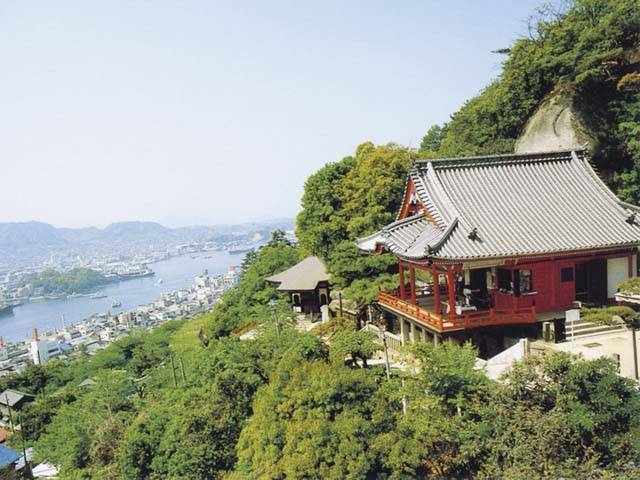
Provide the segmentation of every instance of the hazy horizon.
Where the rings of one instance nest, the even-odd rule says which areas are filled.
[[[394,142],[416,147],[430,125],[442,122],[498,75],[503,57],[490,52],[507,46],[527,32],[526,19],[542,1],[438,2],[323,2],[317,5],[262,2],[226,3],[194,0],[178,4],[171,2],[4,1],[0,6],[0,47],[5,71],[0,79],[2,180],[0,222],[39,221],[62,227],[104,226],[115,221],[153,221],[170,225],[239,223],[296,216],[305,179],[321,166],[353,153],[357,145],[368,140],[378,143]]]
[[[48,224],[55,228],[73,229],[78,230],[88,228],[95,228],[102,230],[113,224],[126,223],[154,223],[170,229],[196,227],[221,227],[237,225],[279,223],[287,221],[295,222],[295,217],[279,217],[256,219],[251,219],[239,222],[229,222],[207,223],[198,222],[195,218],[191,224],[186,216],[183,224],[179,218],[171,219],[165,221],[157,220],[131,219],[127,220],[115,220],[104,225],[66,226],[38,220],[12,221],[0,222],[0,225],[15,224],[24,224],[35,223]]]

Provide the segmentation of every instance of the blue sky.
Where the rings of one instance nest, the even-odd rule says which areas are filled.
[[[501,56],[490,53],[527,34],[526,19],[542,1],[289,1],[225,2],[203,1],[38,1],[6,0],[0,3],[0,206],[0,221],[44,221],[60,226],[102,226],[117,220],[153,220],[171,224],[235,222],[296,215],[305,178],[324,164],[350,155],[363,140],[417,146],[430,124],[441,123],[500,73]]]

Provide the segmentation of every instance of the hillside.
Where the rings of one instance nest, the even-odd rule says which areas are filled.
[[[267,245],[245,259],[240,286],[226,294],[223,304],[212,315],[188,321],[170,321],[151,332],[137,331],[91,356],[83,355],[68,362],[57,360],[0,378],[0,390],[12,388],[38,395],[21,413],[21,428],[8,441],[11,447],[34,446],[37,460],[58,465],[61,479],[162,479],[347,478],[351,479],[518,478],[636,478],[640,475],[638,445],[640,395],[633,381],[619,376],[612,359],[584,360],[557,353],[526,359],[510,372],[505,382],[495,382],[474,368],[477,352],[470,344],[460,347],[448,342],[436,346],[424,341],[410,348],[413,367],[386,375],[382,366],[366,362],[377,348],[369,332],[360,332],[347,319],[334,320],[311,332],[299,332],[283,312],[290,310],[284,301],[273,312],[266,301],[276,296],[275,286],[264,283],[264,277],[294,263],[299,252],[278,232]],[[253,330],[252,340],[243,340],[232,332],[247,321]],[[282,315],[277,329],[274,324],[275,315]],[[320,335],[332,334],[329,342]]]
[[[571,8],[561,12],[545,6],[529,22],[529,36],[516,41],[511,47],[498,51],[506,56],[501,75],[477,96],[467,101],[443,128],[437,149],[422,152],[429,155],[452,156],[511,152],[526,129],[528,119],[545,103],[561,102],[573,116],[572,123],[579,123],[577,130],[583,130],[584,135],[578,135],[578,142],[591,146],[594,162],[624,200],[640,202],[640,189],[637,182],[640,171],[640,33],[640,10],[636,1],[600,0],[576,0]]]

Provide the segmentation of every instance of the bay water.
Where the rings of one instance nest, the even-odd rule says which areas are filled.
[[[243,255],[232,255],[225,251],[219,252],[202,252],[174,257],[148,265],[156,274],[152,276],[132,279],[107,284],[97,288],[106,298],[96,298],[80,297],[28,302],[14,308],[12,314],[0,316],[0,335],[7,341],[12,342],[19,341],[31,336],[32,329],[36,327],[42,332],[62,328],[63,317],[67,326],[78,323],[94,314],[107,312],[116,313],[134,309],[140,305],[150,303],[158,299],[162,293],[167,293],[191,286],[195,277],[207,269],[210,275],[226,273],[230,265],[240,265]],[[121,307],[113,308],[112,302],[116,301],[121,302]]]

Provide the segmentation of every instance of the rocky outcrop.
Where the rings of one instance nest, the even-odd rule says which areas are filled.
[[[515,153],[526,153],[587,148],[592,151],[596,148],[595,138],[589,131],[572,104],[571,98],[565,94],[554,92],[547,97],[528,121],[522,134],[516,142],[515,147]]]

